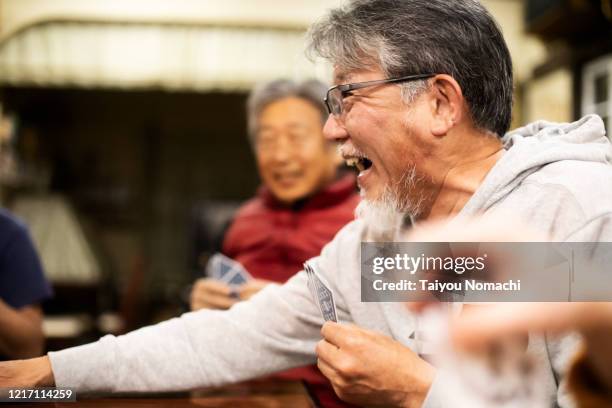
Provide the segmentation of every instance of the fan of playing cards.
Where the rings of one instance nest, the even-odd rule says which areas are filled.
[[[207,275],[212,278],[223,282],[231,286],[239,286],[247,282],[252,279],[251,275],[248,272],[240,263],[220,253],[217,253],[211,257],[207,264],[206,269]]]
[[[313,297],[313,299],[318,305],[324,320],[338,322],[337,313],[334,300],[333,293],[324,279],[314,268],[310,262],[304,262],[304,271],[306,272],[308,279],[308,287]]]

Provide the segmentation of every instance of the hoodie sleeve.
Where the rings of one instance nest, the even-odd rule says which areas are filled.
[[[322,323],[319,311],[315,307],[306,288],[306,277],[300,273],[282,287],[274,285],[263,290],[248,301],[239,303],[227,311],[205,310],[188,313],[176,318],[117,337],[109,335],[94,343],[49,354],[57,386],[74,388],[81,392],[156,392],[185,390],[240,381],[297,366],[309,364],[315,360],[314,351]]]
[[[49,354],[57,387],[73,387],[80,392],[150,392],[177,391],[224,384],[249,379],[294,367],[313,363],[316,359],[315,346],[320,339],[320,329],[323,323],[321,314],[307,287],[307,279],[304,272],[300,272],[283,285],[270,285],[247,301],[238,303],[228,311],[204,310],[188,313],[176,318],[117,337],[108,335],[93,343]],[[334,239],[324,250],[321,257],[337,257],[337,244]],[[339,316],[344,321],[351,321],[344,304],[338,304]],[[321,271],[327,275],[333,271]]]

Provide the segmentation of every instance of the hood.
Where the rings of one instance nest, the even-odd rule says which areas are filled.
[[[460,213],[466,215],[485,210],[506,196],[527,177],[544,166],[555,162],[567,160],[583,161],[612,164],[612,145],[606,135],[604,124],[601,118],[596,115],[588,115],[573,123],[555,123],[544,121],[538,121],[508,133],[502,138],[506,152],[486,176],[482,184]]]

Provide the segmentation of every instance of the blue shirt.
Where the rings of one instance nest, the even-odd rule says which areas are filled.
[[[49,282],[45,279],[41,263],[26,227],[22,222],[5,210],[0,209],[0,298],[6,303],[16,309],[39,303],[52,296],[52,290]]]

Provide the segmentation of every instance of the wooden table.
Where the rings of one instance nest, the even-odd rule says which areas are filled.
[[[304,386],[299,382],[279,382],[266,380],[233,385],[215,389],[200,390],[189,393],[184,393],[110,397],[96,398],[78,398],[78,402],[46,403],[22,403],[14,404],[15,407],[24,408],[75,408],[79,407],[90,408],[134,408],[157,407],[182,408],[210,407],[253,408],[282,408],[286,407],[297,408],[310,408],[314,406]]]

